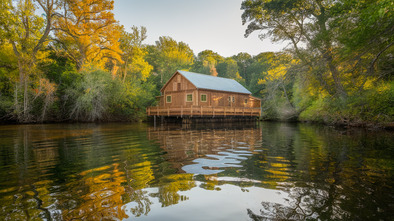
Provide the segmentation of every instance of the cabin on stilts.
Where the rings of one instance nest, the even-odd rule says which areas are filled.
[[[158,105],[154,107],[148,107],[146,111],[148,116],[157,116],[183,118],[236,118],[240,118],[255,119],[261,115],[261,99],[251,96],[252,93],[235,80],[196,73],[178,70],[161,89],[161,96],[157,97],[158,101]]]

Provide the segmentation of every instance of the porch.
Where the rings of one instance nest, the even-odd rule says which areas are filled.
[[[155,116],[182,117],[186,116],[189,117],[195,116],[208,117],[213,117],[218,116],[222,117],[231,116],[246,116],[259,117],[261,112],[260,108],[240,107],[210,107],[196,106],[186,107],[181,106],[177,107],[149,107],[145,110],[148,116]]]

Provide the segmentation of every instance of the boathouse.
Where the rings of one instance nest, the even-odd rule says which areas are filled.
[[[251,92],[236,81],[232,79],[225,78],[178,70],[161,89],[161,96],[157,97],[158,101],[158,105],[154,107],[148,107],[146,111],[148,116],[188,117],[203,117],[207,118],[218,117],[232,117],[236,116],[243,117],[256,117],[260,116],[261,99],[251,96]]]

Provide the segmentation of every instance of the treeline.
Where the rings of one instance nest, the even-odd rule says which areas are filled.
[[[303,120],[319,121],[327,123],[342,123],[358,125],[393,122],[394,108],[394,92],[393,83],[394,63],[393,59],[394,27],[394,3],[388,0],[287,0],[244,0],[241,7],[243,24],[247,24],[245,37],[258,30],[261,38],[269,38],[273,41],[290,43],[287,48],[280,54],[276,54],[270,68],[259,80],[264,89],[263,96],[266,116],[270,118],[290,119],[295,118]]]
[[[0,120],[21,122],[72,121],[144,120],[146,106],[154,105],[161,88],[176,70],[185,70],[235,79],[251,91],[254,95],[263,99],[263,118],[268,119],[321,121],[327,123],[352,123],[356,124],[392,122],[394,113],[393,66],[393,4],[389,1],[355,1],[351,0],[329,1],[247,0],[242,3],[242,21],[247,25],[246,36],[258,30],[262,39],[268,37],[275,41],[290,42],[284,51],[277,53],[268,52],[253,56],[246,53],[240,53],[231,57],[224,57],[210,50],[202,51],[196,55],[186,43],[176,41],[170,37],[160,37],[153,46],[144,44],[147,34],[146,27],[124,28],[113,18],[113,1],[51,0],[20,0],[15,1],[2,1],[0,11]]]

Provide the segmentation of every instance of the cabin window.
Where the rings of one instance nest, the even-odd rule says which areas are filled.
[[[248,103],[248,99],[245,99],[244,102],[246,105]]]
[[[171,95],[167,95],[166,98],[166,103],[171,103],[172,101],[172,96]]]
[[[205,94],[201,94],[201,102],[207,102],[207,95]]]
[[[235,96],[232,96],[232,101],[234,104],[235,100]]]
[[[193,100],[193,95],[191,94],[187,94],[186,97],[186,101],[188,102],[192,102]]]
[[[231,96],[228,97],[228,102],[231,103]]]

